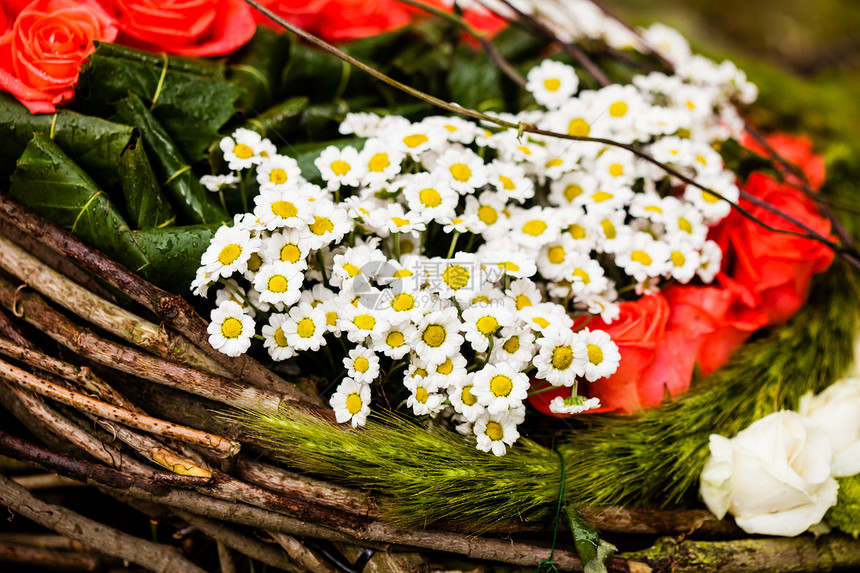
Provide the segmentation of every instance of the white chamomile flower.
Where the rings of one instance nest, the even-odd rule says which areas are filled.
[[[512,446],[519,437],[515,421],[508,413],[504,412],[496,415],[485,413],[476,420],[473,427],[473,431],[477,439],[477,449],[486,452],[492,451],[493,455],[500,456],[505,455],[507,446]]]
[[[573,327],[574,321],[567,313],[563,306],[555,303],[545,302],[532,306],[525,307],[520,313],[519,317],[528,327],[535,331],[542,333],[555,329],[568,330]]]
[[[525,171],[522,166],[508,162],[495,160],[487,166],[487,179],[506,200],[511,200],[521,203],[534,197],[534,182],[526,176]]]
[[[536,283],[526,278],[513,281],[504,293],[513,300],[515,310],[520,311],[527,307],[537,305],[543,302],[543,296]]]
[[[556,109],[569,100],[577,91],[579,84],[579,80],[573,68],[561,62],[545,58],[539,65],[532,68],[528,73],[527,77],[526,90],[530,92],[538,103],[549,109]]]
[[[713,281],[720,269],[722,260],[722,251],[718,244],[711,240],[707,240],[704,244],[700,253],[700,265],[697,271],[699,278],[705,283],[710,283]]]
[[[359,344],[363,344],[367,337],[374,336],[389,330],[390,324],[379,311],[361,305],[355,306],[348,304],[338,311],[338,316],[337,325],[340,330],[347,333],[347,338],[352,342]]]
[[[225,137],[220,141],[219,146],[224,155],[224,159],[228,162],[228,168],[232,171],[239,171],[250,168],[259,163],[262,159],[260,154],[263,149],[268,150],[268,146],[264,148],[261,144],[263,140],[260,134],[251,130],[239,128],[231,136]]]
[[[268,247],[269,239],[263,243],[262,249],[260,253],[255,252],[249,257],[246,270],[243,274],[244,278],[253,284],[254,277],[264,263],[263,255]]]
[[[604,292],[609,286],[608,280],[605,275],[605,271],[598,261],[591,258],[587,253],[576,253],[570,257],[570,274],[566,279],[570,281],[572,290],[575,295],[580,296],[588,294],[598,294]]]
[[[416,323],[420,321],[426,308],[426,293],[412,288],[413,284],[402,283],[381,292],[375,307],[380,310],[392,325],[402,325],[406,323]]]
[[[518,210],[511,218],[512,239],[527,248],[538,249],[544,245],[557,239],[560,232],[560,222],[555,211],[545,207],[536,206],[529,209]]]
[[[680,240],[671,242],[669,245],[671,268],[671,276],[681,283],[685,284],[691,281],[699,269],[701,264],[699,251],[688,241]]]
[[[475,254],[460,251],[456,253],[453,259],[432,259],[431,262],[436,264],[431,268],[434,273],[430,278],[429,290],[436,292],[443,298],[455,297],[463,301],[467,300],[482,287],[482,279],[480,265]]]
[[[666,219],[664,224],[667,237],[672,238],[667,240],[681,239],[689,241],[695,245],[700,245],[705,242],[708,231],[708,227],[705,223],[702,212],[690,203],[683,202],[679,202],[679,208],[673,212]]]
[[[587,346],[583,339],[569,329],[559,328],[545,330],[543,337],[537,340],[539,351],[534,360],[534,364],[537,368],[536,378],[545,380],[554,386],[573,386],[576,382],[577,377],[584,375],[588,359],[588,351]]]
[[[361,183],[366,186],[376,189],[382,187],[400,173],[402,162],[405,156],[402,152],[394,150],[391,144],[378,139],[369,139],[357,157],[364,173]]]
[[[338,243],[353,227],[353,221],[346,212],[344,208],[327,200],[317,200],[312,202],[311,207],[312,220],[303,231],[302,237],[310,250],[315,250],[331,243]]]
[[[507,363],[499,363],[494,365],[487,365],[475,373],[474,384],[472,391],[480,403],[487,407],[487,411],[491,414],[498,414],[518,405],[527,397],[529,385],[529,376]]]
[[[288,319],[288,315],[284,313],[273,313],[269,318],[269,322],[262,327],[262,335],[265,339],[264,346],[267,350],[271,358],[276,361],[282,361],[290,358],[296,355],[296,351],[289,343],[283,329],[284,322]]]
[[[313,162],[319,171],[322,178],[326,183],[328,189],[333,191],[338,189],[342,186],[358,187],[366,173],[366,166],[360,161],[358,150],[351,146],[346,146],[342,149],[332,145],[325,148]]]
[[[454,116],[447,117],[437,116],[432,116],[422,120],[421,124],[436,129],[441,128],[445,130],[448,141],[465,145],[472,143],[479,131],[478,126],[471,122],[462,118]]]
[[[425,221],[435,220],[440,221],[448,219],[455,215],[459,197],[450,185],[436,174],[423,172],[408,178],[404,187],[403,194],[411,211],[418,214]]]
[[[446,395],[439,393],[438,388],[435,383],[428,382],[426,378],[417,376],[413,376],[404,380],[404,385],[411,393],[407,399],[406,405],[411,408],[414,414],[418,416],[425,415],[435,416],[443,409]]]
[[[206,297],[208,294],[208,290],[216,281],[204,266],[197,269],[195,277],[190,286],[192,293],[197,296]]]
[[[484,191],[477,198],[471,195],[466,197],[464,216],[477,219],[480,223],[473,228],[473,232],[479,232],[486,237],[503,235],[507,229],[505,213],[506,204],[504,195],[493,191]]]
[[[487,282],[497,282],[506,276],[515,279],[523,279],[536,275],[537,269],[533,254],[528,250],[509,246],[505,248],[500,245],[502,238],[484,245],[479,251],[484,278]]]
[[[329,403],[333,409],[338,423],[350,422],[353,427],[363,426],[370,412],[370,406],[371,396],[370,387],[366,384],[359,383],[349,378],[344,378],[332,396]]]
[[[373,342],[372,347],[374,351],[379,352],[395,360],[402,358],[409,352],[409,346],[408,341],[414,334],[415,326],[411,324],[393,326],[388,330],[383,332],[379,332],[372,335]]]
[[[453,148],[445,151],[436,163],[433,173],[438,175],[442,181],[446,182],[452,189],[461,194],[472,194],[487,183],[487,172],[483,160],[475,153],[467,148],[458,149]]]
[[[559,141],[549,140],[547,147],[546,161],[537,174],[541,181],[550,180],[558,180],[565,174],[580,167],[579,162],[580,157],[577,152],[577,148],[573,146],[567,141]]]
[[[390,234],[408,234],[418,231],[423,231],[426,227],[426,222],[420,212],[408,211],[399,203],[391,203],[386,208],[378,210],[371,214],[369,224],[377,230],[381,236],[387,236]]]
[[[537,257],[537,267],[544,278],[554,281],[567,279],[573,273],[573,266],[581,256],[588,256],[578,250],[576,241],[567,234],[562,234],[557,240],[547,244],[542,247]]]
[[[260,294],[260,301],[271,304],[282,304],[289,307],[301,298],[301,289],[304,278],[298,266],[287,262],[278,261],[267,265],[263,265],[254,277],[254,287]]]
[[[465,338],[476,352],[485,352],[488,348],[490,339],[500,328],[513,326],[515,319],[514,314],[502,305],[477,305],[464,310],[462,315]]]
[[[456,308],[450,307],[441,310],[430,312],[422,318],[408,344],[412,349],[423,361],[433,364],[442,364],[446,358],[457,353],[464,339],[460,333],[462,326]]]
[[[232,301],[226,301],[211,311],[210,322],[207,328],[210,346],[229,356],[237,357],[246,352],[250,347],[252,338],[255,333],[255,324],[253,319],[245,313],[240,305]]]
[[[621,208],[627,206],[632,200],[635,194],[631,187],[622,184],[618,184],[611,182],[606,183],[602,182],[596,191],[582,197],[581,203],[587,210],[592,209],[602,209],[605,211],[623,212]]]
[[[648,233],[636,232],[631,241],[631,246],[629,250],[620,252],[616,255],[616,264],[623,269],[626,274],[632,277],[639,283],[644,283],[650,278],[656,278],[672,271],[672,266],[668,244],[664,242],[656,240]]]
[[[572,395],[566,398],[560,396],[551,400],[549,407],[550,411],[557,414],[577,414],[600,407],[600,401],[598,397],[587,399],[578,395]]]
[[[699,179],[699,183],[704,187],[717,192],[721,197],[692,185],[686,185],[684,192],[684,199],[691,203],[700,210],[706,223],[712,225],[726,217],[731,212],[731,203],[738,203],[740,192],[734,181],[734,174],[727,171],[715,177]]]
[[[619,133],[632,126],[636,116],[647,105],[638,89],[632,85],[611,84],[597,91],[594,97],[594,103],[595,109],[600,111],[601,115],[599,121],[603,124],[608,125],[614,132]]]
[[[519,328],[505,328],[501,332],[499,337],[494,346],[490,362],[495,363],[504,362],[516,366],[521,369],[531,362],[536,348],[535,343],[536,335],[530,330]]]
[[[426,379],[428,383],[434,383],[439,389],[448,387],[453,381],[461,379],[467,375],[467,362],[465,357],[459,353],[448,357],[440,364],[430,366]]]
[[[601,330],[590,330],[586,328],[577,333],[586,346],[587,352],[587,361],[584,376],[590,382],[611,376],[616,371],[620,361],[620,354],[617,346],[606,332]]]
[[[308,303],[300,303],[289,310],[288,319],[283,322],[282,327],[289,345],[297,351],[311,350],[316,351],[327,343],[324,337],[327,330],[326,317],[322,306],[313,307]]]
[[[384,118],[376,114],[367,112],[351,112],[346,114],[344,119],[339,126],[339,133],[346,135],[354,134],[360,137],[371,137],[376,136]]]
[[[454,379],[448,387],[448,398],[455,411],[460,414],[469,422],[473,422],[486,411],[485,406],[479,402],[473,391],[473,385],[474,373],[469,373],[461,377]]]
[[[376,271],[387,262],[387,258],[383,252],[376,248],[368,245],[358,245],[346,249],[344,253],[334,255],[333,264],[330,275],[330,284],[343,289],[345,284],[350,284],[359,276],[363,277],[365,281],[371,280]]]
[[[394,145],[394,150],[402,152],[417,160],[420,159],[421,154],[429,150],[438,148],[440,144],[447,142],[447,131],[443,128],[429,124],[409,124],[401,128],[394,129],[384,137],[385,141],[389,141]]]
[[[225,187],[229,187],[234,185],[239,182],[239,178],[233,173],[223,175],[205,175],[200,178],[200,182],[208,191],[217,192],[221,190]]]
[[[244,273],[247,269],[248,261],[252,253],[257,252],[262,245],[262,241],[254,236],[247,230],[231,227],[221,226],[212,238],[209,246],[201,258],[201,265],[214,281],[219,277],[229,277],[235,272]]]
[[[302,232],[298,229],[284,229],[283,231],[274,233],[265,241],[262,253],[262,262],[268,263],[279,262],[287,262],[295,265],[301,270],[307,269],[307,258],[310,252],[306,242],[302,240]],[[249,261],[249,270],[252,265]]]
[[[550,201],[553,205],[560,205],[569,204],[580,205],[585,204],[587,198],[598,190],[598,179],[594,176],[583,171],[574,171],[564,174],[559,180],[550,182],[550,193],[549,197]]]
[[[628,250],[634,233],[631,227],[625,223],[626,212],[620,209],[602,208],[591,208],[584,218],[584,226],[594,232],[596,240],[595,249],[601,252],[613,254]]]
[[[307,196],[295,189],[296,188],[280,187],[272,187],[263,189],[254,199],[255,206],[254,214],[261,225],[270,231],[285,227],[292,228],[302,228],[312,221],[310,202]]]
[[[301,176],[301,171],[296,160],[290,157],[281,155],[274,155],[262,159],[256,171],[256,177],[261,189],[290,187],[294,187],[305,181]]]
[[[380,372],[379,357],[369,348],[359,346],[349,351],[348,356],[344,357],[343,362],[344,366],[348,371],[348,376],[358,382],[370,384],[378,377]]]
[[[640,172],[637,168],[636,157],[626,149],[610,148],[601,153],[594,161],[594,165],[590,172],[594,174],[601,183],[601,187],[630,186],[640,176]]]
[[[220,306],[223,302],[231,301],[235,302],[241,306],[243,311],[253,318],[256,318],[256,312],[252,306],[247,292],[240,286],[236,280],[231,278],[226,280],[222,287],[217,292],[215,302],[216,306]]]

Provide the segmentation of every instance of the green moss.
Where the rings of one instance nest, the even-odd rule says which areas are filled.
[[[856,539],[860,533],[860,474],[854,476],[838,479],[839,487],[837,503],[828,513],[825,518],[827,524],[844,532],[851,535]]]

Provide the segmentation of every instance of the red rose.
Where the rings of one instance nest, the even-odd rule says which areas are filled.
[[[94,50],[94,41],[112,42],[118,33],[115,23],[94,0],[35,0],[20,11],[12,24],[0,38],[0,88],[11,93],[33,113],[54,112],[56,106],[69,101],[73,96],[79,67]],[[14,2],[4,6],[4,20],[10,15],[18,4]]]
[[[332,0],[261,0],[260,4],[302,29],[316,34],[317,22],[325,17],[325,6]],[[281,31],[281,27],[260,12],[255,10],[254,17],[256,22],[276,29]]]
[[[266,0],[261,3],[280,16],[308,32],[331,42],[347,41],[375,35],[404,26],[410,22],[411,18],[409,8],[395,0],[312,0],[304,2],[297,0]],[[277,26],[262,15],[257,15],[259,22],[271,26]]]
[[[250,40],[256,29],[251,7],[241,0],[99,0],[106,10],[117,19],[121,31],[118,43],[154,52],[166,52],[180,55],[202,57],[223,55],[231,53]]]
[[[767,144],[782,157],[794,165],[800,168],[813,188],[819,188],[825,179],[825,163],[823,157],[813,154],[812,143],[807,137],[798,137],[785,134],[775,134],[765,137]],[[762,155],[769,156],[768,152],[755,139],[747,135],[742,142],[744,146]],[[789,175],[787,179],[792,180],[793,176]]]
[[[722,247],[724,255],[723,271],[744,287],[761,296],[760,307],[768,316],[772,324],[782,324],[804,304],[812,275],[827,268],[833,257],[833,252],[826,246],[813,240],[772,232],[734,211],[710,233]],[[756,172],[744,187],[746,191],[826,237],[830,236],[830,223],[818,214],[813,202],[796,189]],[[759,220],[774,228],[802,232],[799,228],[787,222],[779,216],[741,199],[740,204]]]

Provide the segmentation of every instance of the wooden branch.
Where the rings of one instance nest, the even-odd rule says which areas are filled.
[[[23,545],[48,549],[58,549],[74,551],[82,551],[88,548],[79,542],[70,539],[64,536],[27,533],[20,533],[6,532],[0,534],[0,543],[6,543]]]
[[[14,227],[22,233],[30,236],[55,252],[75,262],[78,266],[95,275],[113,287],[123,292],[154,313],[169,326],[178,331],[216,362],[241,379],[252,385],[275,392],[286,394],[291,399],[313,400],[312,396],[302,392],[295,386],[282,379],[246,354],[238,358],[230,358],[211,347],[208,342],[207,329],[208,323],[198,315],[186,300],[154,286],[97,250],[89,246],[43,217],[17,202],[5,193],[0,198],[0,220]]]
[[[277,544],[281,546],[291,559],[305,570],[311,573],[338,573],[338,570],[325,561],[321,559],[313,552],[306,547],[296,538],[288,534],[275,532],[270,532],[270,534]]]
[[[70,552],[5,542],[0,542],[0,562],[17,564],[28,569],[44,569],[65,571],[84,571],[91,572],[100,570],[102,566],[102,560],[99,555],[87,552]]]
[[[204,432],[120,408],[77,392],[65,388],[31,374],[4,361],[0,361],[0,378],[10,382],[17,383],[36,393],[93,415],[143,430],[147,432],[211,449],[226,457],[235,455],[241,447],[238,443],[218,435]]]
[[[184,337],[175,333],[171,333],[144,319],[139,317],[96,295],[50,268],[0,234],[0,251],[4,252],[0,260],[0,267],[46,297],[89,322],[119,337],[160,357],[189,365],[198,369],[229,378],[230,373]]]
[[[228,547],[221,541],[216,542],[221,573],[237,573],[237,571]]]
[[[83,482],[50,473],[21,476],[15,476],[11,480],[30,491],[43,489],[47,489],[84,486]]]
[[[202,569],[188,561],[174,548],[145,541],[104,525],[64,508],[43,502],[4,476],[0,476],[0,502],[16,512],[41,525],[102,552],[139,565],[160,573],[207,573]]]
[[[278,408],[285,397],[270,391],[243,384],[202,372],[187,366],[163,360],[149,354],[109,341],[74,323],[48,306],[40,295],[18,290],[5,280],[0,279],[0,304],[13,312],[20,312],[27,322],[40,329],[56,341],[73,351],[99,364],[154,382],[176,388],[238,408]],[[0,204],[4,201],[0,195]]]

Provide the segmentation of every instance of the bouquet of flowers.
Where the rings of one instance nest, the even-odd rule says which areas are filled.
[[[15,320],[3,315],[0,351],[33,371],[2,367],[22,416],[69,425],[76,444],[92,454],[100,440],[31,399],[35,391],[97,416],[127,447],[182,478],[201,500],[174,495],[165,505],[206,533],[198,515],[232,521],[214,500],[233,499],[260,513],[232,516],[244,525],[256,523],[309,570],[324,570],[318,547],[304,546],[288,534],[349,542],[395,543],[524,565],[594,570],[658,562],[665,549],[610,558],[616,548],[598,536],[619,525],[591,507],[690,504],[699,495],[719,519],[730,512],[744,532],[792,536],[833,527],[856,535],[860,395],[854,378],[832,385],[852,359],[856,309],[852,239],[820,199],[825,163],[805,137],[760,134],[744,117],[758,90],[735,65],[694,55],[684,37],[666,26],[631,29],[590,1],[396,2],[223,0],[154,6],[147,2],[32,0],[0,7],[0,108],[8,196],[0,197],[0,216],[11,228],[0,267],[111,336],[83,332],[40,299],[1,280],[0,299],[12,313],[104,369],[91,376],[28,345]],[[489,538],[483,551],[463,550],[461,535],[440,529],[421,541],[388,525],[523,529],[518,520],[558,522],[562,515],[573,531],[575,552],[529,545],[516,556]],[[183,391],[152,397],[113,377],[111,368]],[[240,443],[259,447],[311,479],[240,456]],[[664,534],[719,522],[700,513],[646,531]],[[284,555],[248,542],[253,558],[282,567]],[[69,257],[100,282],[73,268],[58,276],[32,255],[51,265]],[[27,460],[35,447],[8,440],[3,451]],[[152,469],[136,462],[116,468],[156,482]],[[337,481],[376,491],[385,501],[377,505]],[[216,471],[212,454],[233,459],[235,471]],[[115,493],[120,479],[112,474],[98,483]],[[346,534],[371,519],[369,537]],[[116,344],[116,336],[161,358]],[[166,333],[147,319],[152,314],[176,333]],[[29,498],[4,493],[7,505]],[[52,383],[43,371],[71,380]],[[189,401],[188,393],[220,404]]]

